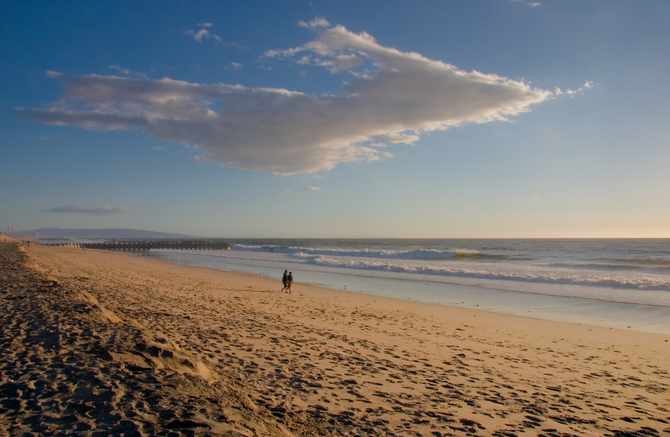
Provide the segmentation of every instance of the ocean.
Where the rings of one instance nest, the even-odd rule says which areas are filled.
[[[223,270],[242,271],[280,279],[284,268],[293,271],[297,288],[302,281],[328,288],[435,304],[456,306],[544,319],[649,332],[670,334],[670,239],[324,239],[230,239],[231,251],[151,250],[143,255],[181,264],[201,266]]]

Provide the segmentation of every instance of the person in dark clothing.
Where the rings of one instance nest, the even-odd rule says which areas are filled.
[[[289,272],[287,279],[287,284],[288,292],[290,293],[292,292],[291,288],[293,281],[293,279],[292,272]]]
[[[288,272],[289,271],[285,270],[282,278],[283,286],[282,292],[286,291],[288,288]]]

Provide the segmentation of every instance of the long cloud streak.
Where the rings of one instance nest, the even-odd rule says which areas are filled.
[[[378,149],[379,142],[410,143],[418,140],[421,133],[446,128],[468,122],[480,123],[507,118],[529,110],[531,106],[552,97],[552,92],[532,88],[525,83],[478,72],[463,72],[448,64],[379,45],[368,33],[355,34],[340,26],[330,27],[324,19],[304,25],[318,32],[318,38],[301,47],[265,53],[268,59],[290,59],[300,56],[296,62],[324,66],[334,73],[350,72],[352,80],[344,85],[339,94],[314,96],[282,89],[250,88],[239,85],[205,85],[169,79],[149,80],[96,75],[70,76],[49,72],[50,76],[61,80],[64,86],[62,98],[48,109],[18,110],[16,115],[48,124],[77,126],[100,130],[123,129],[147,130],[156,138],[194,145],[201,153],[200,160],[217,162],[225,166],[287,175],[327,170],[342,162],[374,160],[391,155]],[[211,109],[216,102],[223,103],[220,112]]]
[[[72,205],[70,206],[63,206],[51,208],[43,211],[45,212],[66,213],[80,213],[96,215],[108,215],[124,213],[132,211],[130,208],[118,207],[114,207],[107,205]]]

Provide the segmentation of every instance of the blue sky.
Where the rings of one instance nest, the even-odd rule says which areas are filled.
[[[131,228],[217,237],[670,237],[670,3],[663,1],[358,1],[225,1],[61,2],[24,0],[0,3],[0,230],[48,228]]]

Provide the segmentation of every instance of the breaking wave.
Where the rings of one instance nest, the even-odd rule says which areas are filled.
[[[482,253],[476,250],[465,250],[443,251],[431,249],[421,249],[405,251],[401,250],[379,250],[361,249],[353,250],[326,248],[313,248],[299,247],[277,246],[274,245],[262,246],[235,244],[231,249],[241,251],[272,253],[301,256],[323,256],[375,258],[383,259],[428,260],[481,260],[496,261],[519,260],[519,257],[512,257],[502,254]]]

